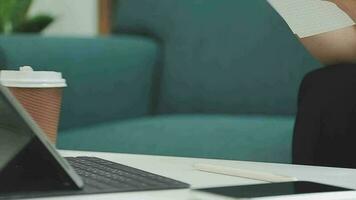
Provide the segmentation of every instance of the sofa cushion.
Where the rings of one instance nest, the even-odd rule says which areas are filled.
[[[158,106],[158,113],[225,113],[294,114],[296,107],[296,100],[299,84],[305,73],[321,66],[318,62],[312,58],[289,29],[287,25],[265,0],[119,0],[114,17],[114,30],[118,33],[133,33],[149,35],[158,39],[164,46],[164,54],[161,90]]]
[[[167,116],[137,119],[131,120],[106,123],[100,125],[64,131],[60,133],[57,146],[62,149],[90,150],[97,151],[103,151],[127,153],[150,154],[197,157],[246,160],[289,163],[291,162],[291,146],[294,117],[256,116],[183,115],[177,115],[175,116]]]
[[[17,69],[21,65],[32,65],[35,70],[53,70],[62,72],[67,81],[68,86],[64,91],[63,105],[61,123],[61,129],[73,128],[106,121],[140,117],[151,113],[153,80],[154,73],[159,54],[159,47],[155,41],[147,37],[128,36],[97,38],[50,37],[46,37],[35,35],[16,35],[14,36],[0,36],[0,48],[6,58],[5,66],[9,69]]]

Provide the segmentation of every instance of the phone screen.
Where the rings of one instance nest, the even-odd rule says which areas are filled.
[[[304,194],[313,193],[328,192],[351,191],[351,189],[327,185],[311,182],[299,181],[294,182],[272,183],[263,184],[249,185],[237,186],[221,187],[215,188],[197,189],[197,191],[205,192],[236,198],[252,198],[274,196],[289,195]]]

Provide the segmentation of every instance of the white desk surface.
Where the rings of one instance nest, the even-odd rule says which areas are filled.
[[[193,169],[192,165],[198,163],[204,163],[257,170],[296,177],[300,180],[312,181],[356,189],[356,169],[349,169],[305,166],[265,163],[237,161],[219,160],[159,156],[109,153],[70,151],[61,151],[62,156],[93,156],[98,157],[116,162],[175,179],[191,184],[192,188],[196,188],[216,186],[241,185],[246,184],[263,183],[258,181],[203,172]],[[91,195],[44,198],[52,200],[65,200],[69,199],[82,200],[142,200],[192,200],[190,189],[182,189],[180,190],[150,191],[148,192],[135,192]]]

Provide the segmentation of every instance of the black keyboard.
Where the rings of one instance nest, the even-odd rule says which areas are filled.
[[[94,157],[66,157],[68,161],[75,170],[77,174],[81,176],[83,180],[85,185],[84,190],[95,192],[93,191],[102,192],[115,192],[138,191],[151,190],[174,189],[189,188],[189,184],[178,181],[141,170],[102,159]]]

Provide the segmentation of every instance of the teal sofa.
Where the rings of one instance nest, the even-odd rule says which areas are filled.
[[[298,86],[304,74],[321,66],[308,53],[291,32],[282,20],[264,0],[120,0],[113,8],[112,24],[113,36],[94,38],[45,37],[29,35],[0,36],[0,65],[10,69],[16,68],[20,65],[31,65],[38,70],[55,70],[63,72],[69,86],[64,93],[63,108],[57,147],[63,149],[70,149],[213,158],[291,163],[291,144]]]

